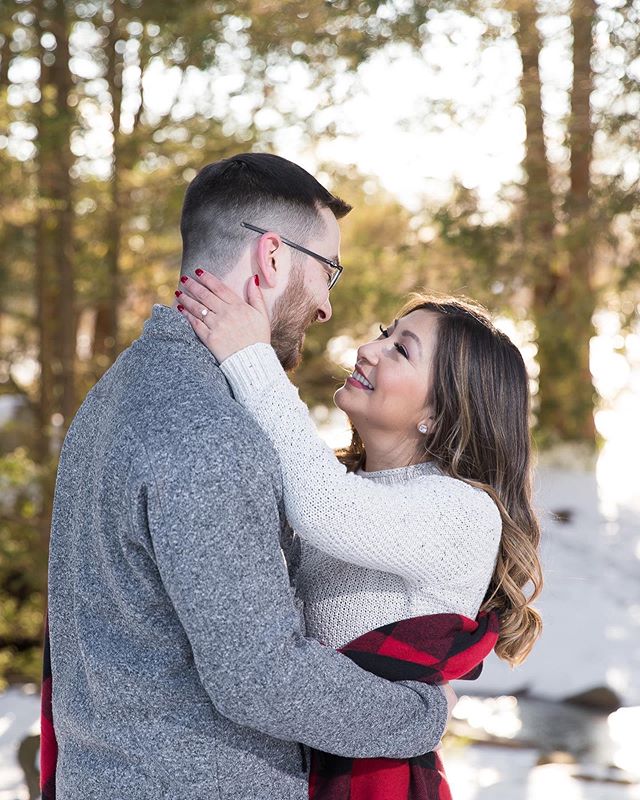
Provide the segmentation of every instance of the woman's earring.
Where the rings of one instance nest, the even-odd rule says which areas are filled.
[[[427,426],[424,424],[422,423],[418,425],[418,429],[420,433],[425,434],[427,433]]]

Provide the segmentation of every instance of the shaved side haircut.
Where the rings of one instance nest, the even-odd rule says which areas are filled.
[[[232,270],[255,234],[240,226],[243,221],[275,232],[303,245],[324,230],[324,223],[318,212],[325,208],[329,208],[338,220],[352,210],[350,205],[332,194],[303,168],[281,157],[269,154],[245,153],[204,166],[186,190],[181,219],[183,247],[181,274],[192,274],[199,266],[222,278]]]

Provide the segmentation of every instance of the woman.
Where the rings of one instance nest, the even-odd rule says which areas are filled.
[[[531,506],[528,376],[520,353],[506,335],[494,327],[484,309],[466,300],[414,295],[401,310],[396,321],[375,340],[360,347],[354,370],[334,396],[335,404],[347,414],[354,430],[351,445],[337,457],[320,441],[307,411],[269,344],[270,327],[258,287],[249,282],[248,303],[207,272],[181,286],[179,310],[186,315],[198,336],[218,359],[238,401],[248,409],[273,442],[282,463],[286,515],[304,543],[299,580],[309,635],[337,648],[372,630],[399,620],[442,614],[456,614],[472,619],[491,610],[500,616],[500,628],[495,649],[498,656],[513,666],[525,660],[541,630],[540,615],[528,604],[540,593],[542,578],[538,552],[540,530]],[[529,582],[534,587],[528,599],[523,590]],[[213,312],[202,318],[203,306]]]

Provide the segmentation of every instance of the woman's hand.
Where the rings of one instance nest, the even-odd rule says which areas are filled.
[[[247,346],[260,342],[271,344],[271,327],[261,290],[256,282],[258,276],[252,276],[247,283],[247,302],[219,279],[210,273],[203,270],[196,270],[196,278],[185,276],[181,279],[180,289],[176,293],[180,303],[178,310],[186,316],[198,337],[220,362]]]

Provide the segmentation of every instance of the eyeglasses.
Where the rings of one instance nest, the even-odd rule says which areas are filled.
[[[334,287],[342,272],[343,268],[339,262],[316,253],[281,236],[280,238],[284,244],[301,252],[319,261],[328,267],[327,271],[328,277],[328,289],[330,290]],[[264,234],[270,232],[267,230],[243,221],[240,226],[260,234]]]

